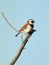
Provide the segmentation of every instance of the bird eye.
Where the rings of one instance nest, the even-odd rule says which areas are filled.
[[[31,21],[31,23],[34,23],[34,21]]]

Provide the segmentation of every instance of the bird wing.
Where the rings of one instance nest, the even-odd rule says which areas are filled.
[[[26,29],[29,24],[30,23],[26,23],[20,30],[22,31],[22,30]]]

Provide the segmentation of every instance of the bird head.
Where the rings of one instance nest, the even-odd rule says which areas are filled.
[[[30,24],[34,24],[35,23],[33,19],[29,19],[28,22]]]

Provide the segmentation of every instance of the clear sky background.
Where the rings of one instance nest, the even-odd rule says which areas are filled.
[[[36,32],[35,32],[29,40],[25,47],[27,49],[23,50],[23,51],[21,55],[15,64],[16,65],[49,65],[49,0],[0,0],[0,65],[9,65],[9,64],[16,54],[16,51],[17,53],[19,47],[20,47],[22,41],[21,40],[21,35],[20,35],[16,38],[15,36],[17,32],[16,32],[11,28],[10,27],[6,22],[3,17],[2,18],[1,12],[5,12],[4,13],[8,19],[11,24],[18,30],[20,29],[23,24],[25,24],[27,20],[31,18],[35,20],[35,26],[34,28],[38,31]]]

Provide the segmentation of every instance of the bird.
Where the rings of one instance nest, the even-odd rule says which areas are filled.
[[[15,36],[16,38],[20,33],[29,34],[31,30],[32,31],[33,30],[34,31],[33,27],[34,29],[34,25],[35,21],[33,19],[29,19],[28,21],[27,19],[27,23],[23,25]]]

